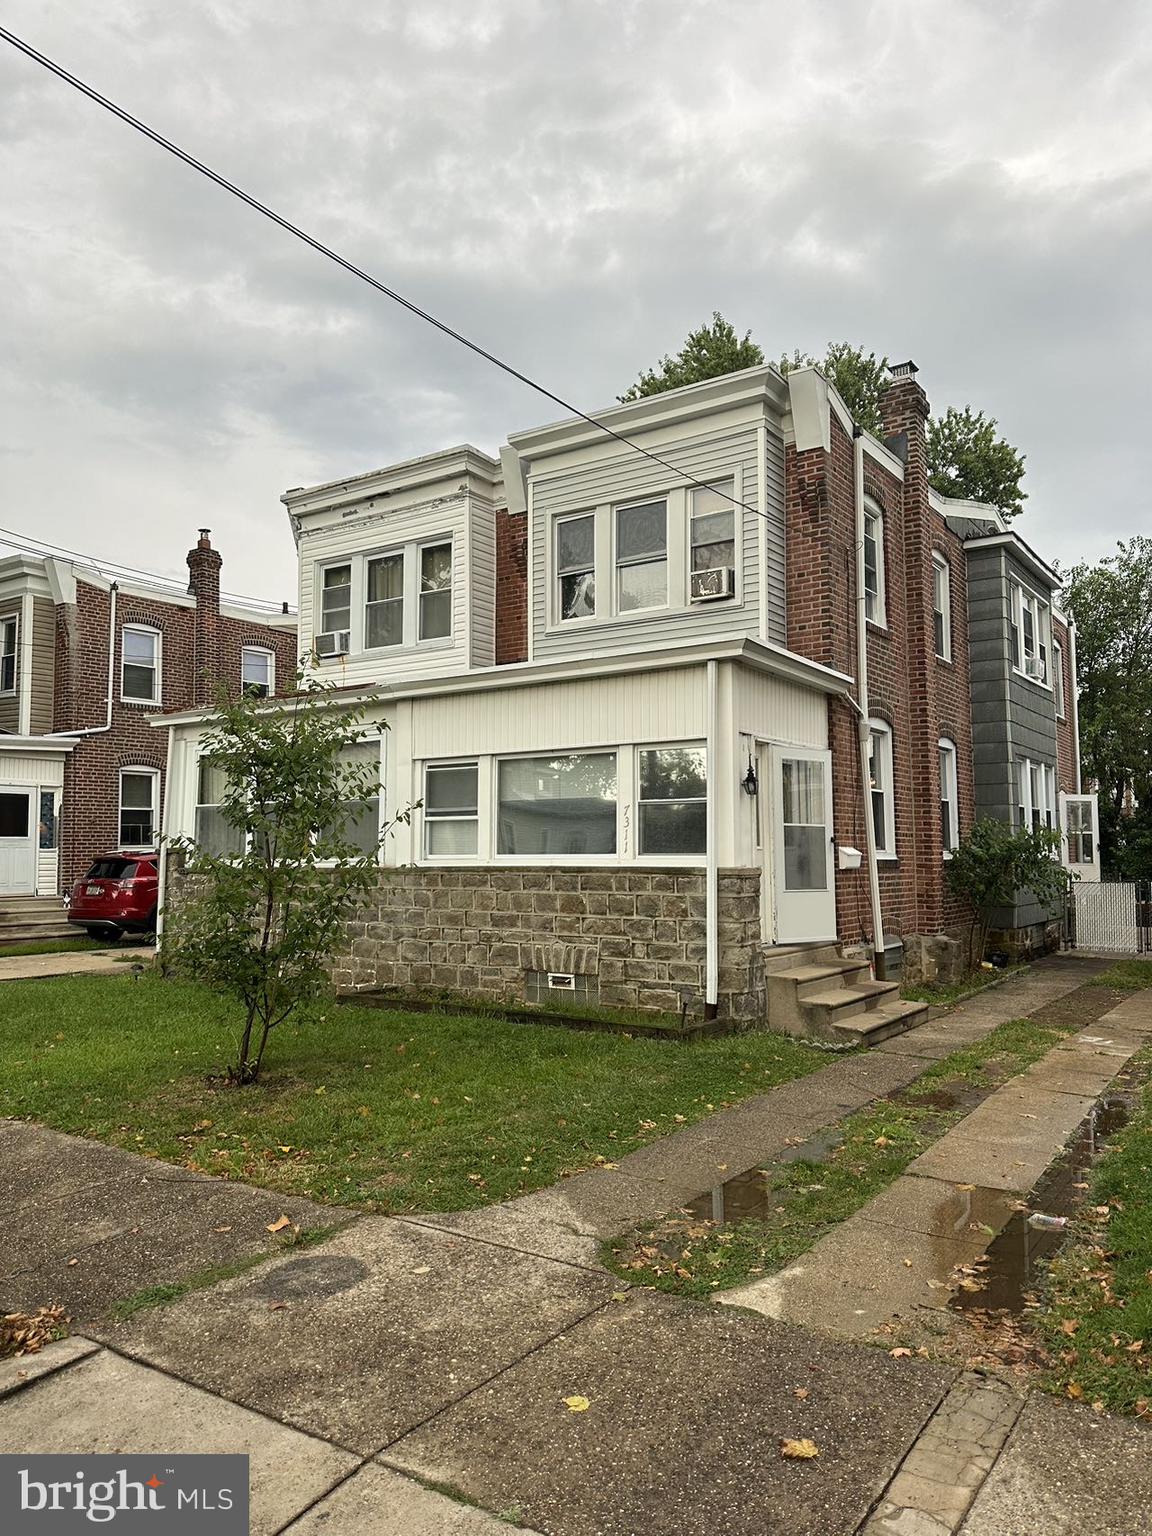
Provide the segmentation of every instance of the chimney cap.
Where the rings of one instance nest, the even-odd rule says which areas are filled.
[[[199,536],[198,543],[198,548],[211,548],[210,537],[211,528],[200,528],[198,531]]]
[[[913,361],[909,360],[902,363],[889,365],[890,375],[894,378],[903,378],[907,377],[914,378],[919,370]]]

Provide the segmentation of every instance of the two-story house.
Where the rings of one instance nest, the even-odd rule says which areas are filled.
[[[166,766],[165,744],[147,722],[157,710],[209,704],[219,681],[268,692],[293,685],[298,665],[295,614],[283,606],[220,598],[220,556],[204,530],[188,555],[189,587],[95,563],[41,554],[17,553],[0,560],[0,896],[19,927],[32,917],[26,898],[42,898],[41,921],[86,869],[93,855],[114,848],[154,848],[160,833]]]
[[[468,446],[284,495],[299,551],[301,636],[318,675],[339,685],[332,702],[369,695],[372,726],[361,749],[380,763],[380,825],[405,806],[416,810],[387,840],[378,892],[353,925],[336,980],[347,985],[415,984],[534,999],[559,991],[613,1005],[680,1007],[755,1021],[770,1007],[828,1019],[865,1013],[879,1028],[898,1028],[915,1009],[866,976],[869,960],[931,975],[967,944],[966,914],[945,886],[946,857],[976,813],[966,536],[926,478],[926,399],[911,364],[896,370],[884,397],[885,440],[857,430],[843,402],[815,368],[782,375],[769,365],[612,408],[599,417],[628,443],[579,418],[512,435],[497,459]],[[209,836],[217,792],[199,745],[203,716],[195,709],[155,723],[172,731],[169,831]]]

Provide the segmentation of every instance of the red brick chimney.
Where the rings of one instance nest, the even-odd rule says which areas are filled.
[[[219,675],[218,641],[220,598],[220,572],[223,557],[211,546],[209,529],[201,528],[196,545],[188,552],[187,559],[190,575],[188,591],[196,601],[193,679],[193,701],[196,706],[212,704]]]

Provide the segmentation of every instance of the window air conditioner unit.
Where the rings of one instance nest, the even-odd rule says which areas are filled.
[[[316,654],[321,657],[333,657],[347,655],[350,645],[350,631],[346,630],[317,634],[315,641]]]
[[[1043,674],[1042,666],[1039,658],[1034,656],[1025,658],[1025,670],[1027,675],[1032,678],[1041,679]]]
[[[691,601],[695,603],[712,601],[730,598],[734,595],[734,569],[730,567],[717,567],[691,572]]]

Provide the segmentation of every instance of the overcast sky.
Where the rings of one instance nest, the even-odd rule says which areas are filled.
[[[931,403],[981,406],[1028,458],[1023,536],[1066,564],[1151,526],[1145,398],[1152,367],[1152,6],[1131,0],[1095,7],[1063,0],[607,0],[326,0],[6,0],[4,23],[152,125],[446,320],[589,410],[603,406],[717,308],[774,356],[843,338],[917,364]],[[557,410],[289,239],[0,42],[0,494],[0,526],[178,575],[197,526],[211,525],[230,591],[295,598],[295,555],[279,493],[467,440],[493,452],[509,432],[556,418]]]

